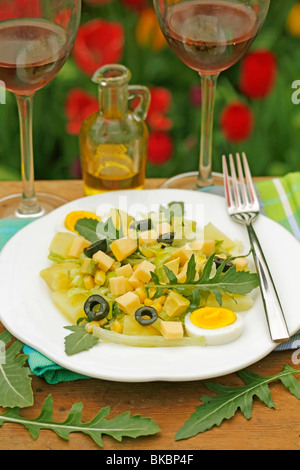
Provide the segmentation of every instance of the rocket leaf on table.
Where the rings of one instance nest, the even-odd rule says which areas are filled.
[[[246,271],[237,271],[235,265],[223,273],[226,260],[220,265],[213,275],[214,255],[210,256],[205,265],[201,277],[195,282],[196,268],[195,255],[193,254],[188,262],[186,280],[184,283],[179,282],[173,272],[164,265],[164,270],[168,279],[169,283],[160,284],[157,274],[152,273],[152,278],[153,284],[147,284],[147,288],[153,287],[157,289],[156,295],[151,298],[159,297],[165,288],[173,289],[187,297],[191,302],[191,306],[190,310],[199,306],[201,295],[211,292],[221,306],[222,302],[222,294],[225,293],[229,295],[235,294],[244,295],[249,293],[259,285],[259,280],[257,274]]]
[[[245,385],[238,387],[232,387],[214,383],[206,383],[207,388],[216,393],[216,396],[210,396],[200,397],[203,404],[196,408],[196,410],[186,421],[176,434],[175,440],[179,440],[186,439],[208,430],[215,426],[220,426],[223,421],[232,418],[239,409],[247,420],[252,417],[252,408],[254,396],[258,397],[264,404],[270,408],[276,408],[270,393],[269,384],[275,381],[280,380],[290,393],[300,400],[300,384],[293,375],[300,374],[300,369],[294,369],[286,364],[282,371],[274,376],[266,377],[258,375],[246,369],[238,373]]]
[[[87,422],[82,422],[82,416],[83,404],[79,402],[74,404],[71,409],[68,418],[63,422],[56,422],[52,420],[53,412],[53,400],[50,394],[45,400],[40,414],[37,418],[30,420],[19,415],[19,408],[13,408],[0,415],[0,427],[5,423],[17,423],[23,425],[29,432],[33,439],[37,439],[41,430],[46,429],[54,431],[61,438],[68,440],[71,433],[76,432],[80,432],[89,436],[93,439],[98,446],[103,447],[102,435],[108,435],[121,442],[123,437],[127,437],[136,438],[142,436],[153,435],[161,431],[154,420],[136,415],[131,416],[129,412],[126,412],[113,418],[107,419],[110,412],[110,407],[103,407],[91,421]]]
[[[0,346],[5,343],[5,353],[3,359],[0,363],[0,406],[5,407],[17,407],[22,408],[30,406],[33,404],[33,393],[31,385],[31,379],[29,376],[31,373],[29,368],[24,366],[27,360],[28,355],[20,353],[24,345],[21,341],[17,340],[13,341],[11,345],[9,345],[13,337],[8,331],[4,331],[0,336]]]

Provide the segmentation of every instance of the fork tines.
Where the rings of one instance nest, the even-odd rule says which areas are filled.
[[[257,204],[258,202],[250,170],[245,152],[242,152],[242,159],[239,153],[236,153],[236,159],[237,173],[232,153],[229,156],[229,162],[231,175],[232,191],[231,189],[230,180],[227,163],[226,156],[223,154],[223,169],[225,193],[229,207],[235,205],[236,207]]]

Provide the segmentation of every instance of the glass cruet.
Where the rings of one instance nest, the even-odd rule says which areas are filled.
[[[81,127],[80,136],[80,152],[85,194],[91,195],[110,190],[137,189],[143,189],[145,180],[148,140],[149,133],[145,121],[150,103],[150,92],[147,87],[138,85],[129,85],[132,73],[125,66],[118,64],[111,64],[102,67],[94,74],[92,81],[98,85],[99,93],[99,110],[87,118]]]

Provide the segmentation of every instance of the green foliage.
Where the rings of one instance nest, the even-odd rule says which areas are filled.
[[[71,356],[80,352],[90,349],[98,343],[98,339],[85,331],[85,324],[81,325],[66,326],[65,328],[73,332],[65,338],[65,351],[68,356]]]
[[[186,439],[208,430],[215,426],[220,426],[223,421],[232,418],[239,409],[246,419],[250,419],[252,415],[253,400],[255,396],[269,408],[276,408],[270,393],[269,384],[278,380],[298,399],[300,399],[300,385],[293,374],[299,374],[300,370],[285,365],[283,371],[271,377],[264,377],[247,370],[240,371],[238,374],[246,385],[239,387],[224,386],[214,383],[206,383],[207,388],[216,393],[216,396],[206,396],[201,398],[203,404],[198,407],[176,434],[175,440],[179,440]]]
[[[4,343],[6,348],[5,355],[5,361],[1,361],[0,366],[0,406],[5,407],[13,407],[17,406],[21,408],[27,407],[33,405],[33,395],[31,386],[30,369],[25,366],[28,356],[20,353],[24,345],[21,341],[15,341],[10,345],[9,345],[12,339],[12,335],[9,332],[5,331],[0,336],[0,341]]]
[[[300,107],[292,103],[292,83],[300,77],[300,38],[293,37],[286,29],[286,21],[290,10],[297,0],[287,0],[283,2],[272,1],[266,21],[251,49],[266,48],[275,53],[278,64],[278,75],[276,85],[273,91],[267,98],[260,100],[247,100],[239,90],[240,62],[220,75],[218,83],[215,109],[213,170],[221,172],[221,155],[230,151],[246,151],[251,165],[253,175],[278,175],[299,169],[300,139]],[[156,52],[149,46],[140,46],[136,39],[136,29],[139,19],[139,14],[117,0],[97,7],[88,6],[83,0],[82,24],[95,18],[101,18],[122,23],[125,31],[124,53],[121,62],[132,71],[132,82],[149,86],[164,86],[172,92],[172,105],[168,115],[174,124],[170,132],[174,145],[173,158],[161,166],[155,166],[149,163],[147,169],[147,177],[166,177],[186,171],[192,171],[198,168],[201,109],[191,103],[189,95],[192,86],[200,84],[198,74],[183,64],[168,47]],[[97,96],[97,89],[88,77],[79,70],[71,56],[63,69],[51,83],[36,94],[34,102],[34,129],[35,173],[36,179],[57,179],[72,178],[72,165],[79,155],[78,137],[69,135],[66,130],[67,121],[64,109],[66,96],[72,89],[78,87]],[[18,114],[14,97],[8,92],[6,105],[0,105],[0,180],[15,178],[20,174],[20,151]],[[220,129],[220,116],[225,105],[238,98],[247,103],[255,114],[255,127],[252,136],[246,141],[239,144],[232,144],[226,140]]]
[[[103,407],[91,421],[83,423],[81,419],[83,407],[83,403],[76,403],[72,406],[68,418],[63,422],[56,422],[52,420],[53,408],[53,400],[51,395],[45,399],[40,416],[32,420],[19,416],[19,408],[13,408],[0,415],[0,426],[7,422],[17,423],[23,425],[30,433],[33,439],[37,439],[41,430],[46,429],[53,431],[62,439],[69,440],[70,433],[77,432],[82,433],[91,437],[99,447],[103,447],[102,435],[108,435],[118,441],[122,441],[123,437],[127,437],[136,438],[142,436],[157,434],[160,430],[156,423],[149,418],[144,418],[139,415],[131,416],[129,412],[124,413],[111,419],[107,419],[110,412],[110,407]]]

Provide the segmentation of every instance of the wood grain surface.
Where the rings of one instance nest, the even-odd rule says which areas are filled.
[[[34,394],[34,405],[21,411],[22,416],[33,419],[39,415],[45,398],[51,393],[54,401],[54,409],[53,420],[64,421],[67,417],[71,407],[76,402],[82,402],[84,406],[82,415],[83,421],[90,421],[103,406],[111,406],[111,418],[126,411],[154,419],[161,429],[160,433],[154,436],[135,439],[126,438],[120,443],[107,436],[104,437],[104,450],[124,451],[143,450],[157,451],[162,450],[178,451],[213,450],[300,450],[300,402],[279,383],[271,384],[270,389],[277,410],[270,409],[254,398],[252,419],[248,420],[239,412],[229,421],[204,433],[187,440],[175,442],[174,437],[176,432],[201,402],[201,396],[214,394],[205,387],[205,381],[171,383],[167,382],[133,383],[120,383],[93,379],[50,385],[43,379],[33,376],[32,383]],[[69,442],[64,441],[49,430],[43,430],[36,441],[22,425],[6,423],[0,429],[0,450],[101,450],[89,437],[81,434],[71,434]],[[294,367],[300,367],[292,363],[292,351],[272,353],[262,360],[248,368],[253,371],[266,377],[280,372],[286,363]],[[49,191],[71,200],[84,196],[82,181],[52,181],[50,182],[37,182],[36,187],[37,191]],[[210,381],[232,386],[240,386],[242,382],[237,374],[230,374]],[[20,183],[7,183],[0,183],[0,196],[20,190]],[[155,189],[160,185],[161,180],[147,180],[147,188]],[[4,328],[0,323],[0,333]]]

